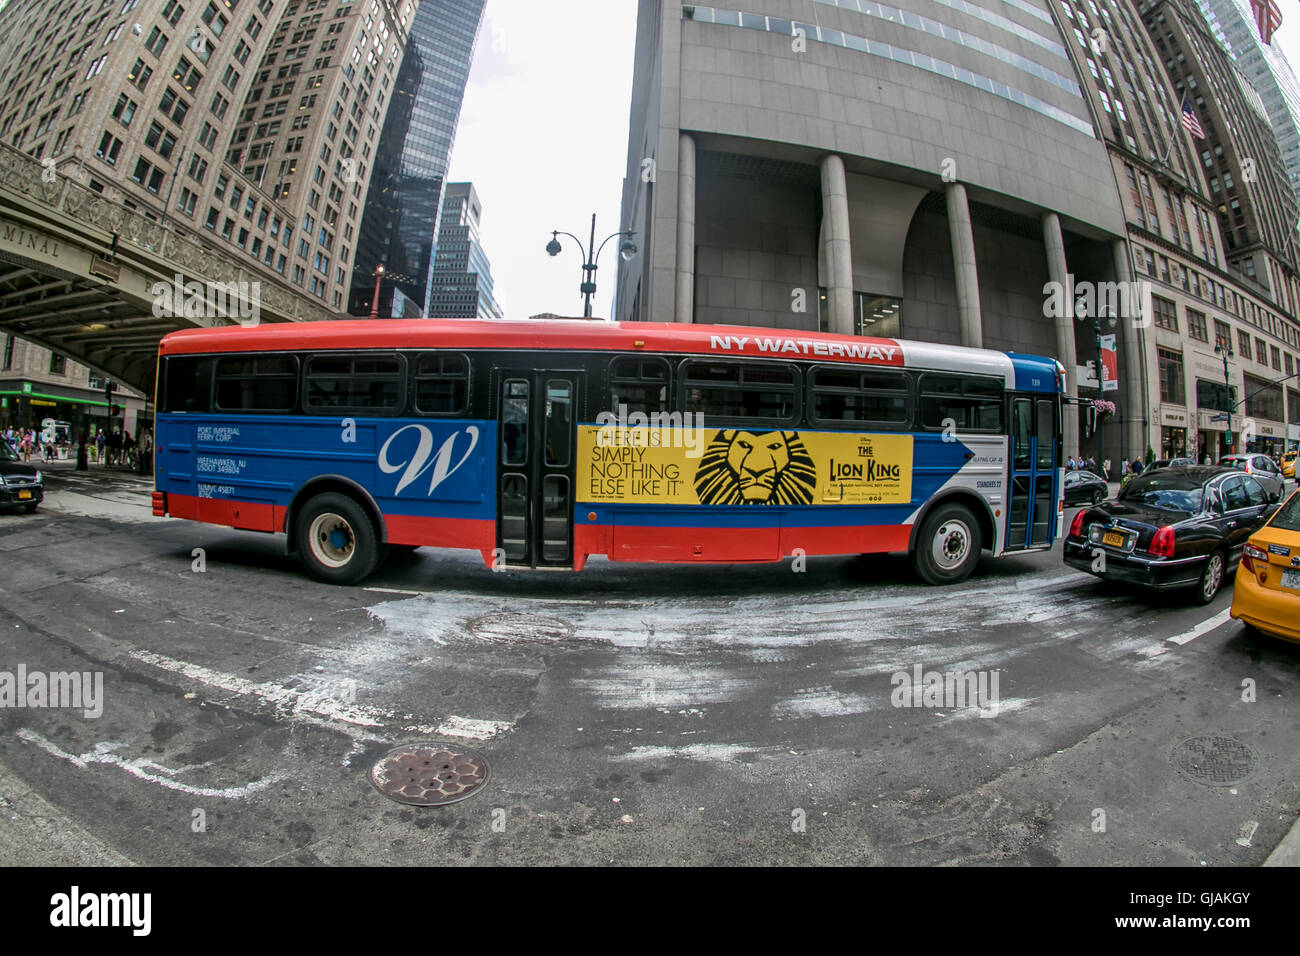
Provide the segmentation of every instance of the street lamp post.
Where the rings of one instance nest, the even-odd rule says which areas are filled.
[[[608,241],[616,237],[624,237],[619,245],[620,253],[626,262],[636,255],[637,247],[632,238],[635,234],[631,229],[614,233],[604,239],[599,247],[595,246],[596,213],[593,213],[589,243],[584,254],[583,280],[580,286],[580,292],[584,297],[584,318],[592,318],[592,298],[596,292],[595,276],[599,255]],[[562,234],[576,241],[581,253],[584,249],[580,239],[569,232],[553,231],[551,240],[546,247],[547,254],[554,258],[563,249],[557,237]]]
[[[1098,401],[1105,400],[1102,346],[1101,318],[1099,313],[1094,319],[1094,326],[1096,353],[1098,392]],[[1104,417],[1100,405],[1096,409],[1098,448],[1097,465],[1103,472],[1107,471],[1104,466],[1105,459],[1104,450]],[[1107,474],[1106,481],[1110,480]]]
[[[375,289],[369,318],[376,319],[380,316],[378,315],[381,282],[385,272],[385,267],[382,263],[377,266],[374,274],[376,279]]]
[[[1216,343],[1214,351],[1221,356],[1224,368],[1225,383],[1228,393],[1228,400],[1229,404],[1227,429],[1225,435],[1229,453],[1233,452],[1233,439],[1231,419],[1232,410],[1235,406],[1233,390],[1231,383],[1228,362],[1230,358],[1235,357],[1230,343],[1220,344]]]

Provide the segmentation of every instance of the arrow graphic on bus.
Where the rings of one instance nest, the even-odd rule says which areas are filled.
[[[431,455],[435,439],[429,428],[420,424],[411,424],[397,430],[386,440],[379,453],[378,463],[380,470],[386,474],[392,474],[405,469],[394,493],[399,496],[403,490],[427,471],[433,469],[428,494],[432,497],[433,491],[464,465],[476,448],[479,438],[478,426],[466,426],[465,433],[470,437],[470,444],[460,459],[453,466],[451,463],[455,445],[461,434],[459,430],[455,431],[442,443],[436,454]],[[389,459],[389,451],[398,436],[413,429],[419,433],[418,443],[411,458],[393,464]]]

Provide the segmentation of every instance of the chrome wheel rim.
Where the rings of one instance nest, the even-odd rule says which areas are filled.
[[[937,530],[931,544],[931,556],[938,567],[947,571],[955,570],[965,562],[971,551],[971,533],[966,523],[956,519],[951,519],[942,523]]]
[[[1212,599],[1219,589],[1221,583],[1223,571],[1223,562],[1220,555],[1214,553],[1211,557],[1207,567],[1205,583],[1203,589],[1203,594],[1207,599]]]
[[[323,565],[337,569],[345,566],[351,561],[356,549],[356,539],[351,525],[346,519],[335,513],[327,512],[315,517],[310,526],[308,536],[309,544],[313,557]]]

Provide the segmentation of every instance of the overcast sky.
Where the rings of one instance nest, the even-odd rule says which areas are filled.
[[[482,203],[482,242],[492,265],[495,293],[508,319],[546,312],[575,316],[583,314],[579,287],[584,259],[574,241],[561,237],[565,250],[553,260],[544,250],[553,230],[569,231],[588,242],[592,212],[597,213],[597,242],[622,228],[619,219],[627,145],[636,13],[636,0],[489,0],[466,94],[448,180],[473,182]],[[607,243],[599,259],[594,315],[608,316],[615,285],[618,239]]]
[[[484,23],[466,94],[448,179],[474,182],[482,203],[482,242],[492,265],[496,296],[509,319],[545,312],[581,316],[580,284],[582,259],[573,241],[562,237],[565,249],[555,260],[544,252],[553,228],[574,233],[587,243],[591,212],[597,213],[597,242],[623,227],[618,221],[626,156],[636,13],[636,0],[488,0]],[[594,314],[608,317],[615,284],[618,240],[611,240],[600,257]],[[1300,3],[1282,0],[1283,25],[1273,39],[1293,66],[1300,63]]]

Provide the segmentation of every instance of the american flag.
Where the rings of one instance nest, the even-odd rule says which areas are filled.
[[[1273,0],[1251,0],[1251,5],[1255,15],[1261,38],[1267,44],[1271,44],[1271,39],[1274,31],[1282,25],[1282,16],[1279,8]]]
[[[1194,138],[1205,139],[1205,132],[1194,111],[1192,104],[1188,98],[1184,98],[1181,111],[1181,121],[1183,126]]]

